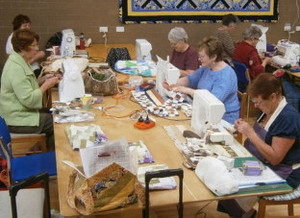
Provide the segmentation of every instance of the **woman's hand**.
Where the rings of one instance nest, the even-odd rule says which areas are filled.
[[[59,81],[60,78],[56,76],[51,76],[53,77],[49,77],[45,79],[40,88],[40,89],[42,92],[43,93],[50,88],[51,88],[56,85]]]
[[[234,128],[240,133],[244,134],[245,136],[249,138],[252,134],[255,134],[255,132],[251,125],[250,124],[242,119],[237,119],[239,120],[236,120],[234,124]]]
[[[171,85],[171,90],[177,92],[184,93],[182,94],[187,94],[193,97],[194,93],[194,89],[188,88],[190,87],[180,86],[174,86],[172,87]]]

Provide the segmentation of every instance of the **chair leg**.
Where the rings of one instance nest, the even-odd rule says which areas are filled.
[[[289,202],[288,205],[288,215],[290,216],[294,216],[294,213],[293,202]]]
[[[260,199],[259,201],[259,205],[258,210],[257,218],[264,218],[265,216],[266,202],[264,199]]]

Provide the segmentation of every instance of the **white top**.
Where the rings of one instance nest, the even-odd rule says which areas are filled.
[[[11,41],[13,33],[13,31],[9,36],[6,43],[6,54],[10,55],[13,51],[13,47]]]

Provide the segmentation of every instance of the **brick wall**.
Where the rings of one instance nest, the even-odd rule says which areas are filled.
[[[5,46],[7,38],[12,30],[12,21],[15,16],[20,13],[28,15],[31,19],[32,23],[32,29],[36,31],[41,37],[40,44],[42,49],[49,37],[58,31],[69,28],[72,28],[76,34],[84,32],[86,36],[92,38],[94,43],[104,43],[103,39],[98,31],[100,26],[109,26],[108,43],[134,43],[135,38],[146,38],[152,43],[153,49],[153,54],[158,54],[164,58],[171,51],[167,37],[167,33],[176,24],[137,24],[125,25],[125,33],[115,33],[115,26],[123,26],[118,17],[118,0],[0,0],[0,68],[1,72],[5,61]],[[280,20],[276,23],[259,23],[270,27],[268,34],[268,40],[272,43],[277,43],[278,39],[287,38],[287,34],[283,31],[283,27],[286,22],[293,23],[297,17],[295,4],[297,0],[280,0],[280,8],[279,6]],[[179,24],[188,31],[191,44],[196,47],[199,40],[205,36],[209,35],[216,29],[219,24]],[[250,23],[241,23],[234,35],[235,38],[240,40],[242,30]],[[300,33],[292,34],[291,40],[296,41],[300,43]],[[300,20],[296,23],[300,26]]]

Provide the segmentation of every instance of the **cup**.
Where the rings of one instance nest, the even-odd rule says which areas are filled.
[[[94,100],[91,94],[85,94],[82,98],[82,105],[83,109],[87,110],[90,109],[92,104],[94,104]]]

